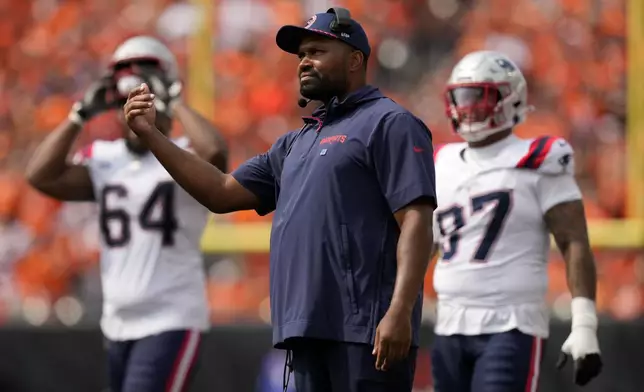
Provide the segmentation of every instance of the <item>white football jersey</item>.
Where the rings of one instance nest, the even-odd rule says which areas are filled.
[[[543,216],[552,207],[563,202],[581,199],[581,194],[574,178],[574,161],[572,147],[564,139],[547,137],[525,140],[512,136],[485,148],[468,148],[466,143],[448,144],[436,150],[435,158],[438,207],[434,213],[434,237],[442,251],[434,273],[434,286],[438,296],[436,333],[440,335],[464,334],[471,335],[502,332],[517,328],[525,333],[544,338],[548,336],[548,309],[544,299],[547,288],[547,264],[550,242],[550,238]]]
[[[209,211],[178,186],[153,154],[137,156],[129,152],[123,139],[114,141],[96,141],[79,156],[75,157],[76,163],[80,160],[89,168],[99,209],[99,224],[101,235],[101,275],[104,299],[101,326],[106,337],[112,340],[125,340],[136,339],[170,330],[183,329],[208,329],[209,314],[206,296],[206,283],[200,247],[200,238],[207,222]],[[180,147],[188,149],[188,138],[182,138],[175,141]]]

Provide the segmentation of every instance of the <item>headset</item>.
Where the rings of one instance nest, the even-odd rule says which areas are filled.
[[[352,18],[349,10],[341,7],[328,8],[327,13],[331,13],[335,15],[335,18],[331,22],[330,26],[331,31],[338,33],[350,33],[352,25],[351,24]]]

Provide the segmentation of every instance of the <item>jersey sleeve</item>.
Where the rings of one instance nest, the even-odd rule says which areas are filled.
[[[537,194],[540,207],[543,214],[544,214],[553,207],[562,203],[581,199],[582,197],[581,192],[572,174],[559,174],[557,175],[541,175],[537,181]]]
[[[521,158],[517,164],[517,168],[535,170],[542,174],[551,175],[568,174],[573,176],[575,171],[574,162],[574,152],[570,144],[563,138],[545,136],[537,138],[532,141],[526,154]]]
[[[541,212],[544,214],[554,206],[566,202],[581,199],[582,195],[574,177],[575,170],[574,151],[565,139],[546,136],[534,139],[531,144],[528,153],[522,158],[517,166],[521,168],[534,170],[539,174],[536,185],[536,190]]]
[[[71,162],[75,165],[84,166],[88,172],[91,181],[94,188],[95,194],[99,194],[97,188],[102,181],[103,175],[100,168],[101,166],[98,162],[96,155],[98,150],[100,155],[102,148],[103,142],[99,141],[95,141],[79,149],[72,157]],[[96,145],[100,145],[98,149]]]
[[[434,146],[433,156],[434,164],[436,165],[438,161],[439,152],[446,146],[448,145],[446,144],[441,144]]]
[[[72,156],[72,164],[78,165],[89,166],[93,156],[94,147],[94,143],[90,143],[79,150]]]
[[[260,206],[255,211],[261,216],[265,215],[273,211],[276,207],[279,188],[278,184],[278,180],[281,176],[281,169],[289,146],[294,136],[294,131],[279,138],[271,147],[267,152],[258,155],[246,161],[232,173],[232,176],[244,187],[256,195],[260,202]]]
[[[435,181],[435,173],[431,135],[426,126],[410,114],[400,113],[390,117],[371,135],[368,145],[369,151],[381,189],[387,201],[392,212],[396,212],[418,199],[425,198],[436,204]]]

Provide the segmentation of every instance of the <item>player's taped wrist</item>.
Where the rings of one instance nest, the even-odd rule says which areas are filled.
[[[579,328],[590,328],[596,331],[598,322],[595,304],[593,300],[583,297],[576,297],[571,300],[572,329]]]
[[[68,115],[68,120],[74,124],[81,126],[83,125],[85,121],[79,113],[77,109],[76,108],[72,108]]]

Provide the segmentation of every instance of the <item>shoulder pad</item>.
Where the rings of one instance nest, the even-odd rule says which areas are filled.
[[[82,164],[87,165],[96,162],[111,161],[122,156],[126,152],[123,138],[112,141],[102,140],[96,140],[74,155],[73,160],[74,164]]]
[[[72,163],[78,165],[82,165],[86,164],[91,160],[93,153],[94,145],[94,141],[79,150],[73,155],[72,159]]]
[[[433,156],[434,162],[438,161],[437,160],[437,157],[440,150],[444,148],[447,145],[445,144],[434,145]]]
[[[519,168],[535,170],[545,174],[574,174],[574,151],[568,142],[562,138],[543,136],[534,139],[530,144],[527,152],[519,161],[515,167]]]
[[[466,147],[466,143],[447,143],[443,144],[439,144],[434,146],[434,162],[436,163],[440,153],[440,156],[449,156],[454,154],[458,154]],[[444,159],[446,158],[441,158]]]

